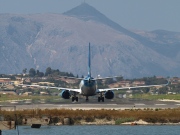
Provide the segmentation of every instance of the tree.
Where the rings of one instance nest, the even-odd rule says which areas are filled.
[[[39,70],[37,70],[36,73],[36,75],[39,75]]]
[[[36,74],[36,72],[34,68],[31,68],[29,71],[29,75],[30,77],[34,77]]]
[[[24,68],[23,71],[24,74],[26,74],[27,70],[27,68]]]
[[[39,72],[38,77],[43,77],[44,75],[44,73],[43,72]]]
[[[159,88],[158,92],[160,93],[158,94],[167,94],[168,90],[168,87],[161,87],[163,88]]]
[[[142,90],[144,93],[148,93],[150,90],[150,88],[142,88]]]
[[[36,76],[41,77],[45,76],[44,75],[44,73],[39,71],[38,69],[36,72]]]
[[[71,72],[67,75],[70,77],[74,77],[74,76]]]
[[[113,78],[106,78],[105,80],[105,84],[110,84],[114,83],[114,82]]]
[[[119,77],[115,77],[116,81],[118,82],[123,80],[123,77],[121,76],[117,76]]]
[[[47,76],[52,73],[52,71],[51,67],[49,67],[46,69],[45,76]]]

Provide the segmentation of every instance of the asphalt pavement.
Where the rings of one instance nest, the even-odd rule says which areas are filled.
[[[155,109],[156,108],[163,108],[161,109],[170,108],[176,108],[180,107],[180,100],[179,102],[171,101],[162,101],[144,100],[127,99],[124,99],[116,101],[112,100],[105,100],[105,102],[97,102],[94,100],[87,102],[85,100],[81,100],[78,102],[72,102],[65,103],[67,102],[61,102],[54,104],[43,103],[35,104],[31,103],[19,104],[11,104],[12,106],[16,106],[17,111],[18,110],[29,109],[38,109],[36,108],[43,109],[81,109],[87,110],[94,109],[113,109],[117,110],[122,109],[120,110],[129,109],[138,109],[151,108]],[[12,107],[8,109],[13,109]],[[3,109],[3,108],[4,107],[0,108]],[[7,106],[6,108],[8,108]]]

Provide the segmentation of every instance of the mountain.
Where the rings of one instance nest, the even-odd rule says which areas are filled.
[[[91,42],[92,52],[92,75],[95,76],[99,75],[104,76],[109,76],[122,75],[125,77],[131,78],[156,75],[159,76],[179,76],[180,74],[179,70],[180,66],[180,33],[161,30],[151,31],[133,30],[129,30],[123,27],[109,19],[104,15],[90,5],[84,3],[62,14],[32,14],[28,15],[16,14],[0,14],[0,58],[1,62],[0,65],[1,73],[20,73],[25,68],[34,68],[44,72],[47,67],[51,67],[53,69],[58,69],[61,71],[65,71],[80,75],[87,75],[87,65],[88,43]]]

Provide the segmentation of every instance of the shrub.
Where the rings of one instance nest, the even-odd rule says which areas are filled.
[[[155,111],[158,111],[160,109],[156,108]]]
[[[135,118],[131,117],[129,118],[120,118],[115,121],[115,124],[118,125],[119,125],[126,122],[131,122],[135,121]]]
[[[87,122],[94,122],[95,121],[94,117],[86,117],[85,120]]]

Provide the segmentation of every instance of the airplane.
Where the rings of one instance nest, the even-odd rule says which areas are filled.
[[[78,101],[78,94],[82,95],[86,97],[86,101],[90,100],[89,99],[89,95],[90,96],[100,95],[98,97],[98,102],[102,101],[103,103],[105,98],[108,99],[113,99],[114,97],[114,92],[112,91],[117,90],[128,89],[139,88],[152,87],[161,86],[165,86],[169,84],[167,83],[168,84],[152,85],[147,85],[131,87],[124,87],[114,88],[98,89],[97,84],[98,77],[97,79],[96,79],[91,76],[91,52],[90,43],[89,43],[88,60],[88,73],[86,77],[82,79],[79,85],[79,89],[66,88],[56,87],[51,87],[35,85],[25,85],[27,86],[31,86],[45,88],[54,88],[63,91],[60,94],[61,97],[65,99],[70,99],[72,96],[72,102],[76,101],[77,103]]]

